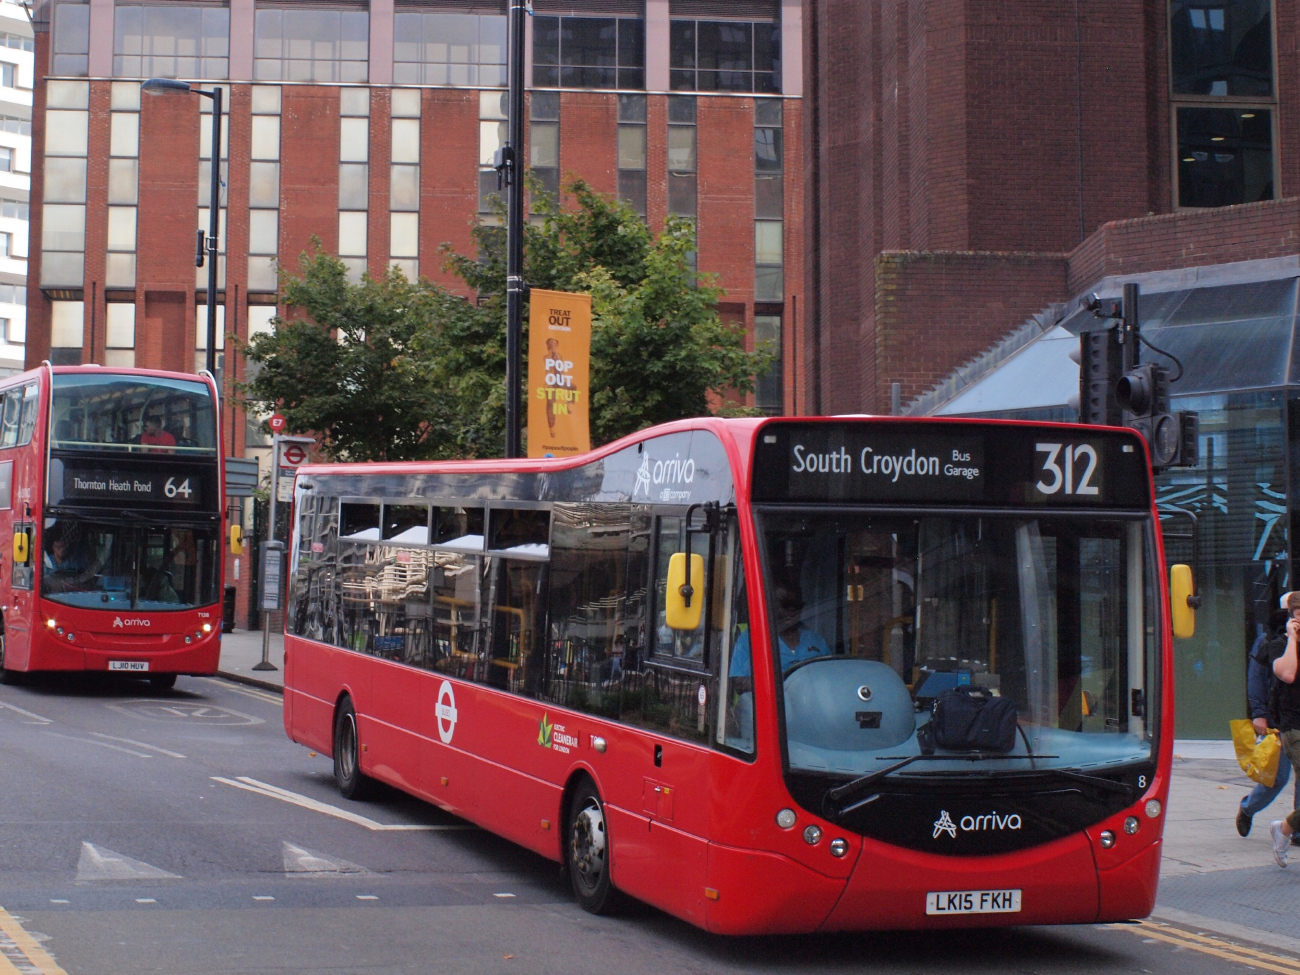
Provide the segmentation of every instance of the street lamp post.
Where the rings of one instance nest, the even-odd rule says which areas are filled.
[[[141,90],[151,95],[191,92],[212,99],[211,162],[209,208],[209,226],[206,243],[208,276],[207,287],[207,332],[205,366],[207,372],[216,377],[217,306],[216,302],[220,169],[219,170],[223,92],[219,86],[207,91],[186,82],[172,79],[152,78],[142,83]],[[204,247],[203,232],[199,229],[195,258],[196,268],[204,265]]]
[[[507,253],[506,408],[505,457],[514,458],[522,455],[520,386],[522,359],[521,345],[523,302],[525,297],[523,232],[524,222],[524,38],[528,0],[511,0],[508,30],[508,106],[507,141],[498,158],[498,168],[507,183],[507,219],[506,223]]]

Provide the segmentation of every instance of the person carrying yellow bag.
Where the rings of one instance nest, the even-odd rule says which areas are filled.
[[[1290,616],[1285,609],[1276,609],[1251,650],[1248,661],[1248,695],[1250,719],[1230,722],[1239,762],[1250,777],[1259,783],[1241,800],[1235,823],[1238,834],[1245,838],[1250,833],[1254,815],[1269,806],[1282,793],[1291,777],[1291,763],[1283,758],[1275,765],[1275,775],[1270,782],[1251,775],[1242,756],[1244,750],[1249,761],[1257,763],[1254,753],[1256,746],[1267,743],[1280,759],[1280,734],[1267,734],[1269,727],[1269,704],[1278,681],[1272,671],[1271,659],[1285,650],[1286,626]],[[1300,778],[1296,779],[1294,807],[1300,807]]]
[[[1281,745],[1294,771],[1300,768],[1300,680],[1300,646],[1300,592],[1289,592],[1282,597],[1282,604],[1291,618],[1286,622],[1286,638],[1280,653],[1276,651],[1280,640],[1271,640],[1268,645],[1274,675],[1278,678],[1270,703],[1270,718],[1276,718],[1276,726],[1281,732]],[[1273,821],[1270,826],[1274,858],[1280,867],[1286,867],[1288,849],[1292,837],[1300,827],[1300,809],[1296,809],[1284,820]]]
[[[1248,777],[1267,790],[1273,791],[1279,770],[1279,760],[1281,753],[1280,734],[1276,729],[1266,728],[1262,735],[1257,734],[1255,722],[1239,718],[1230,722],[1236,756],[1239,764]]]

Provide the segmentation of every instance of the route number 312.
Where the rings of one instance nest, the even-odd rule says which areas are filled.
[[[1045,496],[1062,492],[1066,495],[1097,496],[1100,490],[1092,482],[1098,463],[1097,450],[1090,444],[1035,443],[1036,453],[1047,454],[1041,465],[1041,475],[1034,487]]]

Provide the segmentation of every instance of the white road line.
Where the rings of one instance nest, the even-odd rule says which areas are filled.
[[[478,829],[471,825],[429,825],[383,824],[363,816],[293,792],[247,777],[240,777],[236,780],[218,776],[211,776],[212,781],[285,802],[362,826],[373,831],[457,831]]]
[[[49,724],[54,723],[52,719],[49,719],[6,702],[0,702],[0,708],[8,709],[32,719],[38,723]]]
[[[98,732],[91,732],[91,734],[97,737],[122,742],[140,747],[179,759],[185,759],[186,755],[156,746],[130,739],[105,734]]]
[[[153,759],[153,754],[141,752],[126,748],[103,741],[97,741],[43,730],[44,735],[110,749],[146,759]]]
[[[226,681],[221,682],[224,689],[241,695],[259,700],[268,703],[283,705],[283,697],[266,692],[263,692],[236,685],[235,686]]]

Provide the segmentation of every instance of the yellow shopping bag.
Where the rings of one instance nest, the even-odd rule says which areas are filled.
[[[1258,739],[1251,720],[1239,719],[1230,721],[1230,725],[1236,756],[1239,764],[1249,778],[1269,788],[1273,786],[1276,779],[1281,753],[1280,735],[1276,730],[1270,729],[1262,738]]]

